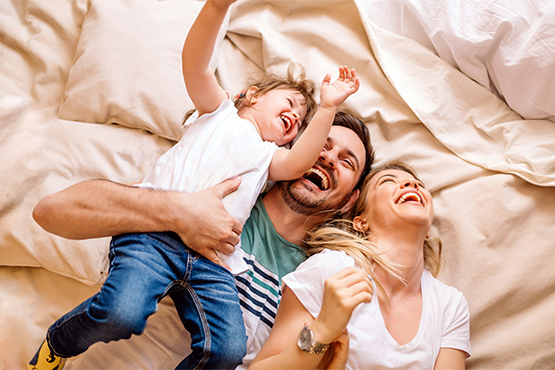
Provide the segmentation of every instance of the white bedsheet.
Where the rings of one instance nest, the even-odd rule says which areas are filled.
[[[326,72],[337,73],[337,66],[346,64],[357,69],[362,88],[341,107],[366,121],[371,132],[378,162],[400,159],[415,167],[434,196],[435,219],[432,232],[444,241],[443,270],[439,279],[460,289],[468,300],[471,313],[472,357],[466,362],[469,369],[548,369],[555,363],[555,241],[555,169],[553,69],[553,4],[541,1],[509,6],[497,1],[268,0],[238,0],[225,24],[213,62],[220,82],[228,91],[239,91],[248,77],[266,72],[284,73],[290,61],[299,61],[318,86]],[[50,323],[97,290],[106,273],[107,239],[71,241],[45,233],[32,219],[32,209],[41,197],[91,177],[124,182],[140,181],[155,159],[178,139],[182,113],[191,107],[180,80],[180,44],[202,3],[195,0],[48,0],[3,0],[0,9],[0,163],[0,369],[23,369],[43,339]],[[99,344],[66,366],[70,369],[134,369],[173,368],[188,351],[184,332],[169,300],[164,299],[142,336],[109,344]]]

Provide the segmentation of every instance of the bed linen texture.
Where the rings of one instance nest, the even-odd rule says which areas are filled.
[[[387,160],[404,160],[417,170],[434,197],[435,220],[431,232],[443,240],[443,268],[438,279],[462,292],[469,305],[472,355],[467,361],[467,369],[550,369],[555,362],[555,215],[555,90],[555,20],[553,3],[537,0],[510,6],[502,2],[406,0],[237,0],[221,30],[212,65],[223,88],[233,94],[241,90],[248,78],[268,73],[284,74],[290,62],[299,61],[317,86],[328,71],[334,79],[341,64],[355,68],[361,80],[361,89],[340,108],[361,118],[370,128],[378,165]],[[99,289],[107,270],[108,238],[76,241],[56,237],[41,229],[32,219],[32,210],[41,198],[85,179],[98,178],[128,183],[141,181],[156,159],[178,141],[185,112],[192,108],[181,75],[181,48],[187,31],[204,3],[196,0],[2,0],[0,10],[0,272],[0,369],[23,369],[44,338],[48,325]],[[98,343],[83,355],[66,363],[67,369],[172,369],[188,352],[188,335],[183,329],[170,300],[163,299],[143,335],[109,344]]]

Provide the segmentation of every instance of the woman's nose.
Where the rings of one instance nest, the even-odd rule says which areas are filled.
[[[411,186],[417,189],[419,188],[418,183],[416,180],[417,179],[409,179],[411,178],[407,179],[402,182],[402,186],[405,187],[411,187]]]

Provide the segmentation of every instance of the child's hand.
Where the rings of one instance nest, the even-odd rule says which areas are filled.
[[[230,5],[237,1],[238,0],[209,0],[209,2],[211,2],[213,6],[220,8],[220,7],[225,8],[227,9]]]
[[[331,75],[327,74],[323,79],[320,95],[320,101],[321,99],[320,107],[336,109],[342,103],[351,95],[357,91],[361,85],[354,69],[350,69],[346,66],[339,67],[339,78],[330,85]]]

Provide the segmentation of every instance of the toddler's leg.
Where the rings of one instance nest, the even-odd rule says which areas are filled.
[[[54,353],[62,357],[72,357],[84,352],[91,344],[130,338],[132,334],[141,334],[146,326],[147,318],[156,311],[158,301],[164,294],[166,289],[175,278],[171,273],[163,256],[164,245],[147,234],[127,234],[113,238],[110,253],[111,265],[109,275],[100,292],[78,306],[54,323],[47,332],[47,341]]]
[[[246,348],[247,338],[234,277],[229,271],[222,267],[213,263],[191,251],[191,255],[198,256],[192,259],[190,275],[181,288],[170,291],[170,296],[174,301],[176,308],[185,327],[191,335],[192,346],[192,353],[179,364],[177,369],[234,369],[239,365],[246,354]]]

